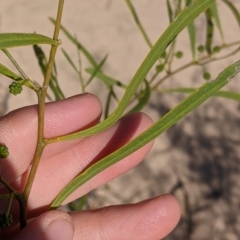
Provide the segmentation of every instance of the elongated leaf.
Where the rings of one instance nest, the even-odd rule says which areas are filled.
[[[49,86],[53,93],[55,97],[55,100],[60,100],[65,98],[65,97],[58,83],[57,77],[52,71],[51,79],[49,83]],[[43,51],[38,45],[34,45],[33,47],[36,58],[37,56],[38,62],[38,63],[42,72],[43,76],[44,76],[46,71],[47,65],[47,59],[44,52]],[[55,74],[56,72],[56,65],[54,69]]]
[[[188,27],[188,31],[190,42],[191,49],[193,61],[197,60],[195,59],[196,49],[196,32],[195,28],[194,21],[193,21],[189,23]],[[185,6],[190,6],[188,5],[192,4],[192,0],[185,0]]]
[[[105,62],[107,58],[107,54],[100,63],[98,66],[97,64],[97,66],[94,70],[87,82],[86,85],[87,86],[88,86],[97,74],[98,73],[102,70],[101,69]]]
[[[224,41],[224,36],[222,28],[221,23],[219,16],[217,5],[215,2],[210,8],[212,13],[212,17],[215,19],[216,25],[220,34],[222,41],[223,43]]]
[[[95,67],[97,66],[96,60],[95,62],[94,58],[86,48],[78,41],[76,39],[73,35],[72,36],[62,24],[60,28],[67,37],[73,44],[77,46],[78,49],[82,51],[82,52],[94,68]],[[55,24],[56,21],[52,18],[49,18],[52,23]]]
[[[131,1],[132,0],[125,0],[126,3],[134,19],[136,24],[138,27],[140,31],[143,36],[143,37],[150,48],[152,47],[152,44],[142,24],[138,17],[135,9]]]
[[[205,13],[206,19],[207,28],[206,35],[206,41],[205,46],[207,53],[211,55],[212,53],[212,48],[213,34],[213,30],[214,26],[212,20],[212,13],[210,9],[207,9]]]
[[[182,0],[177,0],[179,1],[175,1],[176,8],[175,12],[175,16],[176,16],[180,13],[178,12],[181,12],[182,9],[181,5],[182,7]]]
[[[219,91],[215,92],[212,96],[219,97],[223,97],[231,100],[240,101],[240,94],[236,92],[228,91]],[[167,93],[175,93],[173,92],[180,93],[191,93],[197,90],[198,89],[192,88],[176,88],[174,89],[167,89],[162,92]]]
[[[233,4],[228,0],[222,0],[229,8],[232,12],[240,28],[240,14],[239,12]]]
[[[191,49],[193,61],[197,60],[195,59],[196,53],[196,35],[194,22],[191,22],[188,26],[188,30],[190,42]]]
[[[23,46],[39,44],[46,44],[55,45],[59,45],[59,42],[50,38],[49,37],[38,34],[16,33],[0,33],[0,49],[16,47]]]
[[[105,83],[107,87],[115,85],[123,88],[127,88],[127,86],[120,81],[112,78],[113,77],[110,77],[101,72],[97,72],[96,74],[96,78],[97,77]],[[95,73],[94,72],[94,69],[90,68],[84,69],[87,70],[85,71],[91,74]]]
[[[229,66],[222,72],[218,76],[214,81],[208,82],[203,85],[191,94],[188,97],[160,119],[144,132],[134,139],[127,144],[116,151],[97,162],[92,165],[69,183],[62,191],[57,197],[54,201],[51,206],[53,208],[59,207],[62,202],[73,192],[80,186],[99,173],[122,159],[148,143],[164,132],[193,110],[210,97],[216,92],[230,82],[228,81],[233,78],[236,74],[240,72],[240,60],[238,62],[234,64]]]
[[[232,65],[220,73],[216,81],[204,84],[200,89],[192,94],[183,102],[169,113],[162,118],[146,131],[126,145],[103,159],[93,164],[89,168],[74,179],[64,188],[51,205],[52,208],[56,208],[73,192],[80,186],[94,176],[123,158],[127,156],[158,136],[199,105],[222,87],[228,83],[229,78],[236,74],[236,68],[240,67],[240,62]],[[75,139],[80,137],[84,137],[99,133],[113,125],[121,117],[140,84],[145,79],[146,75],[164,51],[170,42],[192,21],[201,13],[205,11],[215,0],[195,0],[193,4],[186,8],[179,14],[174,22],[167,28],[163,34],[157,41],[143,62],[134,76],[116,110],[104,121],[86,130],[85,130],[64,136],[60,136],[44,140],[46,144],[56,141]]]
[[[171,23],[174,19],[173,11],[170,3],[169,0],[166,0],[167,12],[168,12],[169,22]]]
[[[65,57],[69,63],[78,75],[79,72],[76,66],[67,52],[63,49],[61,49]]]
[[[2,74],[9,78],[10,78],[16,81],[19,81],[23,80],[20,76],[16,74],[6,67],[4,65],[0,64],[0,74]]]
[[[140,111],[142,110],[144,106],[146,106],[149,101],[151,95],[151,91],[150,86],[147,80],[144,80],[145,86],[145,88],[142,94],[138,100],[138,104],[129,111],[129,113],[131,113],[135,112]]]
[[[192,21],[199,15],[207,9],[215,0],[196,0],[189,6],[185,8],[169,26],[160,37],[152,48],[139,68],[133,77],[129,85],[126,90],[124,95],[118,106],[115,110],[107,119],[100,123],[88,129],[78,132],[66,135],[48,139],[44,140],[48,143],[65,140],[75,139],[92,135],[103,131],[111,126],[118,121],[119,118],[121,117],[136,91],[139,86],[145,78],[147,74],[155,63],[163,53],[171,41]]]
[[[106,119],[109,115],[110,107],[111,101],[112,103],[111,99],[114,99],[118,104],[119,102],[119,101],[115,92],[114,93],[114,89],[113,86],[110,86],[109,88],[106,104],[105,104],[104,119]]]

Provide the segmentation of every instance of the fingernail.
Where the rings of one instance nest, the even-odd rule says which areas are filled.
[[[61,220],[55,220],[48,225],[45,231],[43,239],[46,240],[71,240],[73,239],[74,231],[73,226],[69,221],[64,219],[59,219]]]

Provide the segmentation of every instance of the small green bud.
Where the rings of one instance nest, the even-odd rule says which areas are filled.
[[[180,59],[181,57],[182,59],[183,53],[184,52],[179,51],[175,53],[176,58]]]
[[[204,72],[203,76],[205,80],[209,80],[211,78],[211,74],[208,72]]]
[[[162,64],[160,64],[156,66],[156,71],[158,72],[162,72],[164,68],[164,65]]]
[[[215,46],[213,49],[214,54],[215,53],[219,53],[221,49],[221,47],[219,46]]]
[[[203,45],[199,45],[201,46],[197,46],[199,47],[197,48],[200,53],[204,52],[205,48]]]
[[[6,157],[10,154],[9,153],[7,146],[3,145],[0,145],[0,158],[8,158]]]
[[[13,82],[9,87],[9,90],[11,94],[16,95],[21,93],[22,89],[22,85],[17,82]]]

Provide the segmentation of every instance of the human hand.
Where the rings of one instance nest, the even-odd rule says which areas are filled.
[[[46,240],[99,239],[117,240],[144,239],[151,240],[163,238],[175,227],[180,217],[180,207],[174,196],[166,195],[135,204],[105,207],[101,209],[66,213],[57,210],[47,211],[52,201],[66,184],[90,164],[109,154],[141,133],[152,124],[151,119],[140,112],[123,117],[117,124],[104,132],[88,138],[56,143],[47,146],[43,154],[28,202],[28,212],[29,224],[20,232],[16,226],[0,233],[0,239],[35,240],[42,239]],[[7,182],[11,182],[13,187],[20,191],[24,189],[32,158],[35,150],[37,130],[37,106],[29,106],[12,112],[0,119],[0,127],[1,131],[0,142],[7,145],[10,153],[8,159],[3,161],[1,175]],[[45,114],[45,138],[66,134],[95,125],[100,120],[101,110],[101,105],[98,99],[90,94],[83,94],[60,101],[47,104]],[[64,204],[74,200],[136,166],[146,155],[153,144],[150,143],[99,174],[82,186],[65,200]],[[19,213],[17,203],[13,208],[11,213],[16,220]],[[2,188],[1,193],[6,189]]]

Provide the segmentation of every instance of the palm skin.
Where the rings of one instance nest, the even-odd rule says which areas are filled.
[[[135,204],[112,206],[99,209],[67,213],[55,210],[47,211],[52,201],[67,183],[89,165],[107,155],[137,136],[152,124],[151,118],[142,113],[135,113],[124,117],[112,127],[102,133],[86,138],[50,144],[45,148],[30,195],[28,205],[28,212],[29,224],[21,231],[14,227],[5,231],[0,232],[1,239],[38,239],[88,240],[92,239],[115,240],[144,239],[148,240],[161,239],[173,230],[180,218],[180,208],[176,199],[170,195],[164,195]],[[0,141],[8,146],[10,154],[7,160],[2,162],[2,177],[14,187],[20,191],[24,190],[29,169],[36,145],[37,127],[37,106],[29,106],[14,111],[1,118],[0,123],[1,134]],[[90,94],[82,94],[60,101],[46,104],[45,121],[45,138],[66,134],[95,125],[99,121],[101,114],[101,104],[95,96]],[[141,162],[151,148],[153,141],[99,174],[78,189],[65,200],[64,204],[74,200],[103,184],[126,172]],[[18,207],[14,204],[12,212],[14,219],[18,219]],[[2,186],[1,193],[7,192]],[[0,206],[3,211],[4,206]]]

